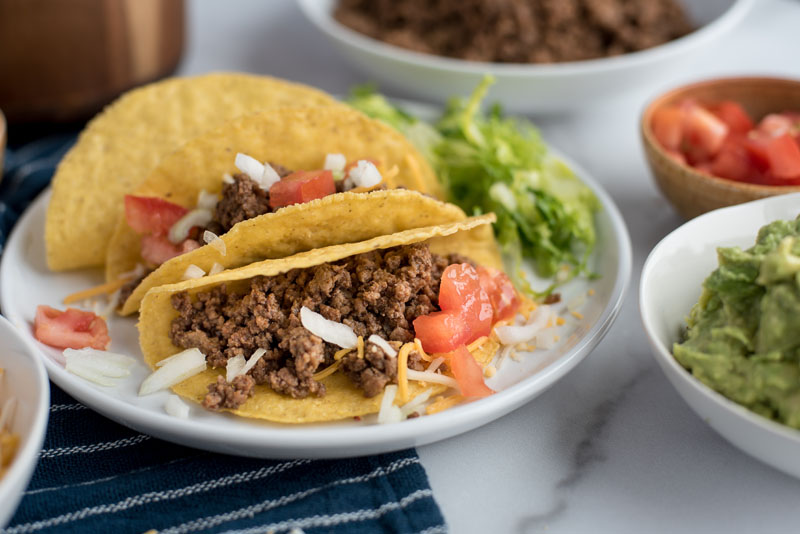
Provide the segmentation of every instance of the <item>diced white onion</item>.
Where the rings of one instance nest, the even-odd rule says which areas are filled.
[[[401,407],[400,408],[401,413],[404,419],[413,413],[416,412],[429,400],[433,390],[429,389],[424,392],[419,394],[410,401]]]
[[[531,313],[528,324],[517,326],[499,326],[494,329],[501,343],[505,345],[514,345],[527,342],[533,340],[537,333],[544,328],[551,317],[551,310],[550,306],[544,305],[537,308]]]
[[[191,228],[196,226],[201,227],[205,226],[212,220],[213,216],[212,211],[205,209],[194,209],[185,214],[183,217],[173,224],[168,233],[168,239],[174,244],[179,244],[188,238]]]
[[[80,349],[64,349],[63,354],[66,362],[65,369],[71,372],[77,367],[81,367],[93,370],[100,375],[106,378],[121,378],[130,375],[129,369],[136,363],[136,360],[128,356],[116,353],[90,348]]]
[[[368,341],[378,346],[390,357],[397,357],[397,352],[386,340],[375,334],[369,335]]]
[[[499,370],[501,366],[505,360],[510,355],[514,348],[514,345],[504,345],[500,351],[495,364],[495,368]]]
[[[347,176],[355,187],[371,187],[377,185],[382,181],[382,177],[376,166],[371,162],[367,160],[359,160],[355,166],[350,170]]]
[[[273,185],[281,179],[279,175],[268,162],[264,162],[264,171],[261,180],[258,182],[261,188],[268,191],[271,187]]]
[[[358,342],[358,338],[352,328],[344,324],[329,320],[317,313],[304,306],[303,306],[300,313],[302,325],[313,334],[321,338],[325,341],[336,345],[342,348],[355,348]]]
[[[427,368],[426,371],[432,373],[436,371],[444,361],[444,357],[438,357],[434,359],[433,359]]]
[[[165,409],[166,413],[174,417],[187,419],[191,408],[175,394],[169,396],[165,404]]]
[[[217,274],[223,271],[224,271],[224,267],[219,263],[215,262],[212,266],[208,273],[209,276]]]
[[[242,374],[247,374],[257,363],[263,356],[266,352],[266,350],[262,348],[257,348],[253,353],[245,365],[242,370]]]
[[[231,184],[235,183],[235,181],[232,175],[228,173],[223,173],[222,181],[226,184]]]
[[[203,189],[198,194],[197,204],[197,208],[203,209],[214,210],[218,202],[218,195],[210,193]]]
[[[245,174],[251,179],[260,184],[261,179],[264,173],[264,166],[262,163],[248,155],[241,153],[237,153],[235,157],[235,165],[239,171]]]
[[[17,401],[16,397],[11,397],[6,400],[0,413],[0,433],[2,433],[5,429],[9,429],[13,422],[13,416],[15,412]]]
[[[235,356],[228,359],[226,366],[226,381],[230,384],[233,380],[233,379],[242,374],[242,371],[246,363],[244,356],[240,354]]]
[[[342,154],[336,153],[326,154],[324,165],[323,169],[337,172],[343,171],[346,165],[346,157]]]
[[[188,349],[178,354],[167,363],[160,367],[145,379],[140,387],[139,394],[141,396],[150,394],[172,386],[205,370],[206,366],[205,355],[196,348]]]
[[[442,384],[452,388],[459,389],[455,379],[445,375],[429,372],[424,372],[408,369],[407,372],[407,377],[409,380],[422,381]]]
[[[115,380],[100,372],[96,368],[80,363],[70,362],[68,361],[65,365],[65,370],[75,375],[101,386],[108,387],[114,386],[117,382]]]
[[[205,271],[201,268],[193,264],[189,264],[184,272],[182,276],[182,280],[187,280],[201,278],[205,275]]]
[[[119,275],[119,279],[136,279],[140,277],[144,274],[146,269],[144,265],[140,263],[137,263],[134,269],[130,271],[124,272]]]
[[[205,230],[203,234],[203,241],[219,251],[222,256],[226,256],[226,245],[224,241],[218,236],[212,232]]]
[[[402,420],[402,414],[399,408],[393,404],[397,390],[397,385],[390,385],[385,387],[379,412],[377,418],[377,423],[382,424],[394,422],[398,422]]]

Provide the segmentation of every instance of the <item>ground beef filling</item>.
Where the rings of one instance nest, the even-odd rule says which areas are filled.
[[[255,277],[243,293],[229,293],[224,285],[192,297],[185,293],[173,294],[172,305],[180,314],[171,324],[171,340],[179,348],[197,348],[206,355],[208,364],[214,368],[224,368],[229,358],[240,354],[248,357],[259,347],[267,351],[249,374],[256,384],[265,384],[278,392],[297,398],[325,395],[324,385],[314,380],[312,375],[333,363],[333,356],[339,348],[324,342],[303,327],[300,320],[300,308],[305,306],[331,320],[346,324],[365,340],[374,333],[397,345],[414,340],[412,323],[415,318],[438,310],[438,290],[443,270],[452,263],[462,262],[465,258],[455,255],[444,257],[432,254],[425,244],[416,244],[358,255],[336,262],[303,269],[296,269],[275,277]],[[396,381],[396,362],[378,347],[367,341],[363,358],[358,358],[354,351],[343,358],[342,370],[368,396],[378,395],[386,384]],[[245,401],[244,387],[218,383],[210,386],[206,402],[209,407],[233,407],[237,400]],[[411,368],[422,369],[418,354],[412,353],[409,360]]]
[[[617,55],[649,48],[680,37],[693,30],[680,3],[674,0],[341,0],[333,14],[339,22],[359,32],[394,45],[420,52],[475,61],[525,63],[548,63],[584,60]]]

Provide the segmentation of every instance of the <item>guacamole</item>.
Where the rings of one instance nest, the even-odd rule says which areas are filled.
[[[735,247],[718,249],[719,267],[703,282],[703,293],[687,319],[688,329],[685,340],[674,345],[673,352],[677,361],[700,380],[725,396],[759,414],[800,430],[800,217],[794,221],[775,221],[761,228],[754,246],[746,250]]]

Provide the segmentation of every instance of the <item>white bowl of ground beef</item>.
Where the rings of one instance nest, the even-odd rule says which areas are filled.
[[[497,78],[491,90],[491,99],[501,102],[506,110],[515,112],[539,114],[561,112],[664,79],[674,70],[683,66],[722,34],[736,25],[745,15],[754,0],[710,0],[698,1],[679,0],[694,30],[684,36],[650,48],[603,58],[553,63],[533,63],[474,61],[423,53],[384,42],[361,33],[337,21],[333,13],[340,0],[300,0],[299,4],[309,20],[324,34],[359,68],[384,89],[398,91],[422,99],[445,103],[452,96],[468,95],[487,73]],[[588,46],[583,41],[588,33],[582,32],[580,16],[574,21],[560,21],[564,29],[548,36],[569,56],[572,49]],[[529,53],[529,61],[550,61],[550,52],[545,49]],[[512,41],[527,39],[529,32],[523,27],[515,27]],[[615,4],[596,0],[566,0],[572,4]],[[476,48],[465,53],[467,57],[488,57]],[[392,40],[416,48],[407,35]],[[608,43],[609,54],[620,50]],[[506,58],[521,57],[518,50]],[[639,41],[647,41],[647,34],[638,36]],[[468,10],[474,1],[463,3]],[[475,33],[475,42],[483,38]],[[637,0],[646,3],[656,0]],[[520,19],[512,15],[509,20]]]

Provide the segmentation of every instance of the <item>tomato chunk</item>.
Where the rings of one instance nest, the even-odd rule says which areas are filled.
[[[727,125],[731,133],[740,134],[746,134],[754,127],[754,123],[742,106],[736,102],[727,100],[720,102],[711,108],[712,112]]]
[[[686,103],[685,107],[683,129],[682,149],[689,162],[693,164],[709,160],[719,152],[729,131],[728,126],[713,114],[696,103]]]
[[[460,345],[468,343],[471,334],[467,324],[457,311],[440,311],[417,317],[413,322],[415,335],[420,341],[425,351],[433,353],[444,353],[452,351]]]
[[[489,334],[491,330],[493,315],[492,303],[487,293],[482,286],[478,271],[469,263],[449,265],[443,272],[439,292],[439,307],[444,311],[451,311],[459,313],[465,322],[469,335],[468,342]]]
[[[795,126],[795,121],[793,121],[791,117],[786,114],[768,114],[759,122],[758,131],[772,137],[779,137],[788,133],[793,133],[793,129]]]
[[[521,300],[511,281],[506,274],[499,270],[485,267],[478,267],[478,271],[481,285],[488,295],[492,305],[493,311],[493,318],[492,323],[502,320],[510,319],[514,317],[521,304]]]
[[[145,197],[130,195],[125,195],[125,214],[128,225],[136,232],[142,234],[165,235],[176,222],[188,212],[186,208],[163,199],[156,197]]]
[[[766,145],[766,153],[769,163],[771,172],[778,178],[783,179],[788,179],[800,177],[800,147],[793,137],[790,133],[785,133],[780,136],[773,139]]]
[[[651,126],[654,135],[657,141],[666,149],[670,151],[676,151],[680,148],[683,130],[683,109],[678,106],[664,106],[656,110],[653,114]]]
[[[468,350],[462,345],[448,355],[448,359],[449,365],[458,384],[462,394],[466,397],[485,397],[495,392],[485,384],[482,369]]]
[[[762,172],[756,163],[747,147],[747,141],[744,136],[736,135],[731,135],[726,141],[719,153],[711,165],[710,170],[713,175],[732,180],[747,182],[760,181],[760,177]]]
[[[103,350],[107,348],[111,340],[108,334],[108,329],[104,320],[91,312],[70,308],[63,311],[41,304],[37,309],[34,321],[34,337],[41,342],[54,347],[64,349],[68,348],[77,349],[88,347]]]
[[[144,235],[141,240],[141,256],[147,263],[153,266],[158,266],[172,258],[178,256],[195,249],[201,245],[197,241],[190,239],[186,239],[181,244],[176,245],[169,241],[167,237],[163,235]]]
[[[269,201],[271,207],[276,208],[294,204],[303,203],[335,193],[336,190],[332,172],[328,170],[317,170],[315,171],[297,171],[285,177],[271,186],[269,192],[270,197]]]

